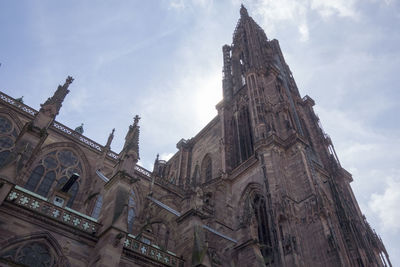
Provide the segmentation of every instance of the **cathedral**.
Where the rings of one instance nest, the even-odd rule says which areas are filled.
[[[72,129],[55,120],[64,100],[73,88],[73,78],[69,76],[37,110],[0,91],[0,266],[171,266],[175,267],[198,266],[216,267],[221,266],[301,266],[305,267],[370,266],[392,266],[382,240],[371,228],[360,209],[351,188],[352,175],[341,166],[330,138],[320,127],[319,118],[313,111],[314,101],[310,96],[301,96],[277,40],[269,40],[264,31],[249,15],[242,5],[231,45],[222,46],[223,59],[222,100],[215,105],[218,113],[196,136],[177,142],[177,152],[167,162],[156,157],[152,171],[138,165],[140,141],[140,125],[147,125],[136,115],[127,130],[123,149],[118,153],[110,149],[114,131],[110,133],[106,144],[102,145],[84,136],[82,127]]]

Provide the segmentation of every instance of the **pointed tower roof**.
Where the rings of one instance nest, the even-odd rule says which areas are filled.
[[[247,10],[243,4],[241,4],[240,13],[241,17],[246,16],[248,16],[248,14]]]
[[[251,35],[258,34],[267,39],[267,37],[263,29],[255,22],[251,16],[249,16],[248,12],[245,6],[242,3],[240,10],[240,17],[239,19],[233,35],[233,43],[234,43],[244,35],[242,34]]]
[[[125,138],[125,143],[123,148],[122,153],[125,154],[132,152],[136,153],[138,160],[139,158],[139,138],[140,128],[138,125],[140,118],[137,114],[134,118],[134,122],[133,124],[129,126],[129,129],[127,134]]]
[[[41,104],[41,108],[42,107],[49,105],[54,105],[56,109],[56,111],[55,115],[59,115],[58,114],[66,95],[70,92],[68,89],[69,85],[75,80],[70,76],[68,76],[63,86],[59,85],[53,96],[47,99],[45,103]]]
[[[112,131],[109,136],[106,144],[105,147],[110,148],[112,141],[114,137],[115,128],[113,128]]]

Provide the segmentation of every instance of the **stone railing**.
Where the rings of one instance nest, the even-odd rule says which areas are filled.
[[[151,172],[142,167],[138,165],[136,165],[135,168],[135,170],[144,175],[148,177],[151,177]]]
[[[62,208],[51,203],[47,201],[47,199],[43,197],[18,186],[15,186],[10,192],[7,197],[6,201],[15,205],[20,206],[37,213],[48,217],[54,220],[70,226],[76,229],[92,234],[98,231],[100,226],[95,219],[68,208]]]
[[[56,121],[53,122],[52,128],[58,131],[71,136],[80,142],[100,152],[103,151],[104,147],[96,142],[76,132],[72,129]],[[0,92],[0,100],[1,100],[11,105],[32,116],[35,116],[38,112],[38,111],[22,103],[17,101],[13,98],[2,92]],[[118,159],[118,155],[113,151],[108,152],[108,156],[114,159]]]
[[[25,112],[31,115],[32,116],[34,116],[39,112],[22,103],[17,101],[13,98],[1,92],[0,93],[0,99],[7,103],[12,105]]]
[[[94,141],[80,134],[68,127],[60,123],[55,121],[53,124],[53,128],[54,128],[68,135],[69,135],[82,143],[100,152],[103,150],[103,146],[102,146]]]
[[[52,129],[56,130],[73,138],[79,142],[96,150],[100,152],[104,151],[104,146],[103,146],[92,140],[82,135],[70,128],[54,120],[52,127]],[[39,112],[26,105],[17,101],[13,98],[1,92],[0,93],[0,100],[1,100],[33,116],[34,116]],[[137,165],[135,168],[138,172],[148,177],[151,177],[151,172]],[[113,151],[109,151],[107,154],[108,157],[114,160],[117,160],[119,155]]]
[[[183,265],[183,260],[179,258],[173,253],[168,251],[166,252],[161,250],[157,246],[153,245],[146,244],[137,240],[130,235],[124,240],[124,248],[128,250],[136,253],[168,266],[178,267]]]
[[[118,159],[118,154],[117,154],[114,152],[111,151],[107,153],[107,157],[108,156],[116,160]]]

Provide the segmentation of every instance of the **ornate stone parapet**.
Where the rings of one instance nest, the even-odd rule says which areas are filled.
[[[15,99],[9,96],[2,92],[0,92],[0,100],[1,100],[11,105],[32,116],[35,116],[38,112],[39,111],[35,110],[24,104],[15,100]]]
[[[96,219],[90,217],[80,213],[72,209],[68,208],[62,208],[55,205],[49,202],[48,203],[48,199],[27,190],[18,186],[14,186],[11,190],[6,199],[7,202],[27,209],[67,225],[74,228],[90,234],[96,233],[100,227],[100,224],[98,224]]]
[[[169,251],[163,251],[153,244],[149,245],[135,239],[133,235],[128,235],[124,241],[124,245],[125,253],[129,254],[129,252],[137,254],[145,257],[149,259],[163,264],[167,266],[172,266],[174,267],[183,266],[183,260],[179,258],[173,253]]]

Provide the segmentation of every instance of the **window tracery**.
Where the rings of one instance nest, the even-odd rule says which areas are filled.
[[[3,164],[13,149],[14,147],[17,136],[17,129],[15,125],[11,120],[6,117],[2,115],[0,115],[0,167]]]
[[[55,257],[51,253],[48,247],[44,244],[40,242],[29,242],[17,247],[12,248],[6,251],[0,255],[1,258],[4,258],[15,263],[20,264],[24,266],[36,267],[40,267],[55,266]]]
[[[25,188],[42,196],[47,198],[54,185],[56,181],[56,188],[61,189],[63,185],[67,182],[70,176],[74,173],[83,174],[82,165],[77,155],[70,150],[64,149],[57,151],[53,151],[47,154],[42,158],[39,161],[33,169],[30,176],[25,184]],[[71,207],[79,190],[79,180],[73,184],[73,185],[69,191],[70,197],[66,207]]]

